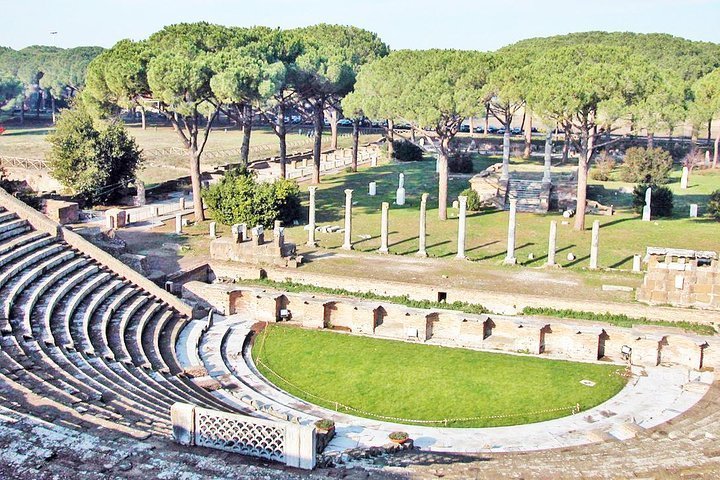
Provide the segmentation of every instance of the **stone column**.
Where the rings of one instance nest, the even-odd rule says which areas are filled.
[[[689,214],[690,218],[697,218],[698,216],[698,204],[690,204],[690,210]]]
[[[140,180],[135,181],[137,196],[136,194],[135,205],[138,206],[146,206],[146,191],[144,182]]]
[[[590,257],[590,269],[598,269],[599,238],[599,233],[600,223],[598,220],[594,220],[592,228],[592,235]]]
[[[507,127],[503,136],[503,157],[502,172],[500,180],[509,180],[509,168],[510,146],[510,131]]]
[[[399,177],[399,184],[398,188],[396,192],[396,204],[400,206],[404,205],[405,203],[405,197],[404,178],[404,174],[400,172]]]
[[[427,257],[428,255],[426,251],[426,215],[427,201],[429,196],[428,193],[423,193],[421,197],[420,212],[419,240],[419,245],[418,252],[415,254],[420,257]]]
[[[211,238],[213,239],[217,238],[216,226],[216,222],[212,221],[214,222],[210,222],[209,227],[209,233]]]
[[[388,245],[389,223],[389,202],[382,202],[381,227],[381,245],[378,251],[380,253],[386,254],[389,252]]]
[[[458,249],[456,257],[460,259],[465,259],[465,247],[466,213],[466,208],[467,196],[458,196],[459,206],[458,229]]]
[[[555,266],[556,264],[555,260],[556,254],[557,227],[557,221],[553,220],[550,224],[550,229],[547,262],[547,266]]]
[[[632,271],[635,272],[641,272],[641,255],[634,255],[633,258],[633,262]]]
[[[344,235],[344,242],[341,248],[348,250],[352,250],[353,248],[351,240],[352,220],[352,197],[353,189],[345,189],[345,212]]]
[[[371,196],[375,196],[377,192],[377,185],[375,181],[371,182],[370,181],[368,188],[368,195]]]
[[[308,240],[306,245],[313,247],[318,246],[315,238],[316,218],[316,196],[315,198],[317,187],[315,186],[308,186],[309,196],[309,206],[308,229]]]
[[[548,131],[546,138],[545,145],[544,160],[544,164],[543,183],[551,183],[551,165],[552,143],[552,131]]]
[[[682,170],[681,185],[681,189],[687,189],[688,187],[689,173],[689,168],[685,165]]]
[[[175,233],[179,235],[183,233],[182,230],[182,214],[176,214],[175,219]]]
[[[178,209],[182,211],[185,209],[185,200],[184,196],[183,196],[179,198],[178,203]]]
[[[505,264],[512,265],[516,264],[516,259],[514,254],[515,246],[516,213],[517,199],[512,198],[514,199],[510,199],[510,206],[508,226],[507,249],[507,254],[505,259],[503,263]]]
[[[642,211],[642,221],[651,221],[651,189],[650,187],[646,189],[645,198],[645,204]]]

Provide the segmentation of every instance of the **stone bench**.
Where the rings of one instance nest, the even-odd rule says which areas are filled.
[[[0,268],[21,257],[26,256],[42,247],[43,247],[52,243],[56,240],[45,235],[43,239],[42,235],[38,237],[31,236],[25,237],[31,240],[27,242],[17,242],[12,245],[12,248],[8,248],[8,251],[2,252],[3,254],[0,258]]]
[[[162,304],[155,302],[148,308],[143,311],[139,319],[135,328],[135,332],[133,337],[132,344],[137,354],[133,362],[137,366],[148,369],[152,369],[153,365],[148,357],[145,353],[142,343],[142,337],[146,324],[151,320],[153,316],[160,312],[164,308]],[[125,339],[127,340],[127,329]]]
[[[137,311],[139,311],[142,306],[150,300],[150,298],[144,295],[137,298],[122,314],[118,327],[119,347],[123,356],[119,356],[115,353],[116,358],[120,358],[125,362],[132,363],[130,354],[125,341],[125,335],[130,321]]]
[[[5,270],[0,276],[0,288],[4,287],[6,283],[20,272],[29,268],[34,264],[43,260],[63,250],[65,248],[61,245],[56,243],[55,244],[47,246],[29,255],[23,257],[17,262]]]
[[[76,286],[99,271],[99,267],[95,265],[90,265],[65,281],[57,291],[52,295],[45,308],[43,315],[43,321],[45,329],[45,336],[43,341],[50,345],[56,345],[52,331],[51,320],[58,305],[65,295]]]
[[[95,290],[111,280],[112,276],[110,273],[104,272],[98,275],[89,282],[81,287],[68,301],[63,318],[63,329],[68,341],[62,345],[67,349],[76,349],[71,330],[71,326],[76,312],[81,303]]]
[[[100,291],[92,297],[91,301],[85,309],[82,316],[82,325],[81,329],[82,337],[86,343],[84,350],[87,355],[95,355],[95,351],[92,345],[90,329],[91,323],[96,311],[102,302],[103,302],[115,292],[120,289],[125,285],[121,280],[114,279]]]
[[[113,317],[124,304],[140,292],[140,290],[127,285],[121,294],[115,296],[113,300],[104,311],[101,320],[101,332],[102,342],[105,348],[103,355],[110,360],[114,360],[115,358],[110,347],[109,334],[110,324]]]

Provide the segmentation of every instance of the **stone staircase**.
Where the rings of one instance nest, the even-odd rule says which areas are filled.
[[[538,180],[511,179],[509,182],[504,209],[509,211],[509,199],[517,199],[517,211],[523,212],[542,213],[547,213],[549,208],[550,194],[550,186]]]

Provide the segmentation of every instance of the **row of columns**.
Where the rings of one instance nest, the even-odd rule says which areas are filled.
[[[515,256],[516,240],[516,225],[517,199],[510,199],[507,239],[507,252],[503,263],[513,265],[518,262]],[[467,196],[458,196],[459,207],[457,249],[456,258],[466,259],[465,248],[467,205]],[[422,257],[428,257],[426,248],[427,226],[426,217],[428,194],[424,192],[421,197],[419,225],[419,246],[416,255]],[[345,189],[345,198],[344,241],[341,248],[352,251],[352,189]],[[381,202],[381,245],[377,252],[384,254],[389,253],[389,202]],[[316,186],[309,186],[310,195],[308,237],[307,246],[318,246],[315,236],[316,220]],[[594,220],[592,230],[590,257],[590,269],[597,269],[599,264],[599,239],[600,221]],[[547,261],[546,266],[556,266],[557,232],[557,221],[551,220],[550,226]],[[633,260],[633,271],[640,271],[640,256],[636,255]]]

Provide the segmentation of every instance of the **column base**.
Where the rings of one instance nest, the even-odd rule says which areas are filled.
[[[506,257],[503,262],[503,264],[508,265],[516,265],[517,263],[517,259],[514,257]]]
[[[306,246],[311,247],[317,247],[318,245],[317,241],[308,241],[306,244]]]
[[[354,249],[352,245],[345,245],[345,244],[341,246],[342,249],[347,250],[352,250]]]
[[[378,253],[383,254],[387,254],[389,253],[389,249],[385,248],[381,248],[377,250]]]
[[[425,251],[419,251],[415,253],[415,256],[423,258],[427,258],[428,256],[427,252]]]
[[[455,258],[461,260],[467,260],[467,257],[463,254],[458,253]]]

